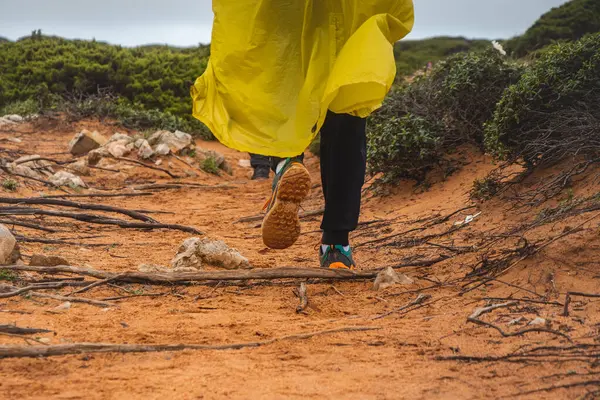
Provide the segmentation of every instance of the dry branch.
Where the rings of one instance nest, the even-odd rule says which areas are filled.
[[[564,305],[563,316],[569,316],[569,306],[571,301],[571,297],[574,296],[586,297],[591,298],[600,298],[600,294],[593,294],[578,292],[567,292]]]
[[[119,279],[121,275],[117,275],[117,276],[110,277],[102,280],[97,281],[89,285],[77,290],[72,292],[73,293],[68,294],[68,296],[85,292],[95,287],[101,286],[101,285],[110,283],[114,281]]]
[[[204,185],[200,184],[178,183],[169,183],[165,184],[150,184],[142,185],[131,187],[131,189],[136,190],[150,190],[173,189],[191,188],[194,189],[226,189],[235,188],[235,186],[223,184],[217,185]]]
[[[180,176],[174,174],[168,170],[163,168],[158,167],[153,165],[149,165],[141,161],[129,158],[123,157],[112,157],[115,159],[120,161],[132,163],[154,170],[160,171],[167,174],[168,175],[172,178],[180,178]]]
[[[34,285],[28,286],[14,290],[11,292],[4,293],[0,293],[0,299],[13,297],[33,290],[50,289],[57,289],[69,286],[69,282],[61,282],[57,283],[53,283],[40,285]]]
[[[572,342],[571,338],[567,335],[558,331],[546,328],[528,328],[515,332],[508,333],[504,331],[499,327],[493,324],[484,321],[478,318],[484,314],[499,308],[503,308],[513,306],[519,303],[515,301],[511,301],[486,307],[477,308],[467,319],[466,321],[479,325],[495,329],[504,337],[510,337],[521,336],[527,333],[535,332],[542,333],[549,333],[566,338],[570,342]]]
[[[32,328],[22,328],[15,325],[0,325],[0,332],[5,333],[20,335],[28,335],[42,333],[49,333],[54,331],[44,329]]]
[[[0,219],[0,223],[2,224],[11,225],[21,226],[50,233],[55,233],[58,231],[53,229],[44,227],[40,225],[32,223],[17,220],[9,219]]]
[[[40,293],[36,292],[32,292],[29,294],[33,297],[43,298],[47,298],[61,301],[77,303],[82,303],[96,306],[104,308],[115,306],[115,304],[106,302],[87,299],[82,298],[70,297],[55,295]]]
[[[79,221],[98,224],[118,226],[122,228],[143,229],[169,229],[178,230],[190,233],[202,235],[203,233],[195,228],[181,225],[173,224],[154,223],[132,222],[114,218],[108,218],[100,215],[80,213],[71,213],[67,212],[23,207],[23,208],[16,207],[12,208],[4,207],[0,207],[0,215],[46,215],[50,216],[75,219]]]
[[[305,283],[303,281],[295,293],[298,298],[300,299],[300,303],[296,309],[296,313],[301,313],[307,308],[308,304],[307,288]]]
[[[134,197],[151,196],[155,193],[145,192],[140,193],[132,193],[110,194],[76,194],[54,195],[48,195],[43,198],[87,198],[100,197],[104,198],[121,197]]]
[[[383,318],[395,313],[400,312],[406,309],[414,306],[423,304],[426,301],[432,297],[431,295],[427,294],[419,294],[416,299],[405,305],[401,307],[380,315],[373,317],[372,320],[375,320]]]
[[[124,353],[135,353],[172,351],[195,350],[235,350],[245,348],[254,348],[268,345],[284,341],[308,339],[313,337],[340,333],[355,332],[363,332],[381,329],[376,327],[359,327],[347,327],[301,334],[290,335],[263,341],[216,345],[184,344],[153,345],[133,344],[120,344],[86,343],[68,344],[44,346],[0,346],[0,358],[31,357],[44,357],[88,353],[109,353],[113,352]]]
[[[14,265],[1,267],[6,270],[25,271],[54,274],[70,273],[102,279],[110,278],[120,275],[118,281],[139,283],[160,284],[202,281],[208,281],[257,280],[294,279],[314,278],[319,279],[344,280],[372,279],[377,276],[378,271],[366,271],[362,272],[356,271],[310,268],[297,268],[293,267],[240,270],[204,271],[189,273],[161,273],[125,272],[120,274],[89,268],[73,266],[42,267],[36,266]]]
[[[31,198],[14,198],[0,197],[0,203],[11,204],[51,205],[75,208],[86,210],[102,211],[122,214],[141,221],[147,222],[156,223],[157,221],[148,216],[136,211],[110,206],[100,204],[80,203],[64,200],[54,199],[45,197]]]

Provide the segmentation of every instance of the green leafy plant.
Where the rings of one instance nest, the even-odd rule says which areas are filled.
[[[4,269],[0,269],[0,281],[9,281],[13,282],[18,280],[18,274],[13,271],[8,270]]]
[[[2,185],[3,189],[7,191],[14,192],[17,190],[19,185],[17,181],[13,179],[9,178],[5,178],[2,182]]]
[[[200,164],[200,168],[204,171],[208,173],[216,175],[220,175],[220,170],[218,166],[217,160],[214,156],[210,155],[203,159]]]

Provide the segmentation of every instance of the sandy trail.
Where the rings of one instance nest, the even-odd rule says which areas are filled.
[[[470,204],[468,193],[475,178],[482,177],[494,167],[486,157],[464,154],[468,162],[458,173],[422,192],[406,184],[383,198],[367,191],[361,218],[364,223],[353,235],[357,261],[363,270],[445,255],[454,257],[430,267],[412,267],[399,269],[415,280],[415,285],[393,287],[375,293],[370,282],[308,283],[308,295],[313,306],[305,315],[294,312],[299,300],[292,294],[299,281],[177,286],[124,285],[98,287],[80,296],[97,299],[136,294],[161,294],[156,297],[139,296],[116,301],[117,306],[107,309],[76,303],[68,311],[50,313],[61,301],[23,296],[0,300],[0,311],[0,322],[53,330],[56,334],[37,335],[55,344],[84,342],[126,344],[219,344],[260,341],[288,335],[355,326],[380,328],[369,332],[348,332],[274,343],[263,347],[221,351],[192,351],[131,354],[84,354],[37,359],[23,358],[0,360],[0,398],[112,399],[289,398],[425,399],[438,398],[593,398],[599,394],[598,347],[592,360],[569,357],[523,362],[469,362],[439,359],[451,356],[500,356],[541,346],[570,346],[568,341],[556,335],[538,332],[504,339],[497,331],[465,321],[469,314],[491,297],[563,302],[568,289],[600,294],[598,221],[554,244],[522,262],[500,279],[507,284],[494,281],[460,297],[459,292],[481,253],[456,254],[448,249],[476,243],[476,239],[504,230],[526,218],[492,201],[458,213],[432,231],[439,232],[478,210],[483,214],[463,229],[456,240],[429,240],[434,244],[412,247],[365,243],[422,226],[424,219],[447,215]],[[191,225],[241,251],[255,267],[317,267],[319,216],[303,219],[303,234],[296,245],[285,251],[267,250],[262,243],[258,223],[235,223],[239,218],[257,214],[269,193],[271,183],[249,181],[250,170],[237,166],[243,155],[212,142],[197,142],[200,147],[221,151],[234,168],[234,175],[218,177],[204,173],[184,181],[215,185],[227,183],[230,188],[162,190],[149,197],[85,199],[80,200],[133,209],[169,211],[174,214],[152,214],[161,222]],[[101,247],[71,246],[24,243],[20,250],[26,255],[40,253],[65,257],[71,264],[111,271],[135,271],[140,263],[167,265],[188,234],[170,230],[142,231],[42,217],[41,222],[51,222],[64,232],[50,235],[16,226],[15,231],[26,236],[61,238],[88,243],[104,243]],[[523,315],[529,321],[540,315],[579,344],[597,345],[600,340],[600,301],[596,299],[574,299],[571,317],[561,317],[561,306],[526,302],[488,314],[481,318],[512,332],[524,327],[507,327],[507,323]],[[39,126],[21,125],[16,132],[0,131],[0,140],[19,136],[23,143],[0,142],[5,154],[10,149],[59,157],[72,135],[84,126],[110,135],[117,129],[90,121],[73,125]],[[163,173],[116,162],[119,173],[96,171],[84,178],[91,187],[118,188],[130,185],[173,181]],[[317,158],[309,156],[306,162],[315,185],[304,209],[311,212],[322,207]],[[371,318],[404,305],[415,299],[420,292],[433,296],[425,306],[375,320]],[[1,196],[25,197],[59,193],[28,182],[15,193],[2,192]],[[537,236],[554,236],[565,227],[559,224],[538,232]],[[1,344],[26,345],[21,339],[1,336]],[[178,171],[189,169],[174,159],[164,161]],[[40,275],[24,274],[23,279],[40,279]],[[577,383],[570,388],[548,388]],[[68,288],[54,293],[68,294]],[[98,238],[80,240],[84,235]]]

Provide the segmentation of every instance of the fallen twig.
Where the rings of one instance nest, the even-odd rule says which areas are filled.
[[[110,277],[102,280],[97,281],[89,285],[77,290],[72,292],[73,293],[68,294],[68,296],[85,292],[95,287],[101,286],[101,285],[109,283],[119,279],[121,275],[117,275],[117,276]]]
[[[10,219],[0,219],[0,223],[2,224],[11,225],[21,226],[50,233],[55,233],[59,231],[53,229],[44,227],[40,225],[32,223]]]
[[[295,292],[296,296],[300,299],[300,303],[297,307],[296,309],[296,313],[300,313],[304,312],[308,305],[308,300],[306,283],[302,282],[299,287]]]
[[[566,338],[570,343],[573,340],[567,335],[558,331],[546,328],[528,328],[515,332],[505,332],[499,327],[493,324],[484,321],[478,318],[483,314],[488,313],[496,309],[510,307],[518,304],[517,300],[505,303],[493,305],[486,307],[482,307],[475,309],[473,313],[467,318],[467,321],[476,324],[495,329],[504,337],[508,337],[521,336],[527,333],[534,332],[545,333],[549,333]]]
[[[180,178],[180,176],[174,174],[168,170],[153,165],[149,165],[145,163],[138,160],[133,159],[124,157],[112,157],[115,159],[121,161],[133,163],[150,169],[160,171],[167,174],[168,175],[172,178]]]
[[[47,294],[35,292],[30,292],[31,297],[46,298],[62,301],[77,303],[82,303],[96,306],[106,308],[115,306],[115,304],[106,302],[87,299],[81,298],[61,296],[57,295]]]
[[[132,218],[146,222],[156,223],[157,221],[150,217],[139,212],[111,206],[99,204],[79,203],[71,201],[44,197],[32,198],[12,198],[0,197],[0,203],[11,204],[51,205],[89,210],[111,212],[126,215]]]
[[[373,320],[375,320],[383,318],[395,313],[400,312],[408,308],[418,305],[420,305],[432,297],[431,295],[427,294],[419,294],[416,299],[405,305],[401,307],[380,315],[370,318]]]
[[[65,287],[70,284],[66,282],[61,282],[59,283],[55,283],[40,285],[33,285],[20,288],[11,292],[5,293],[0,293],[0,299],[13,297],[21,294],[26,293],[32,290],[49,289],[57,289]]]
[[[571,297],[574,296],[586,297],[591,298],[600,298],[600,294],[593,294],[578,292],[567,292],[565,300],[563,312],[563,316],[569,316],[569,306],[571,301]]]
[[[120,274],[89,268],[73,266],[60,266],[48,267],[18,265],[2,266],[2,270],[27,271],[52,274],[63,273],[69,273],[105,279],[120,275],[118,281],[123,282],[158,284],[201,281],[266,280],[293,278],[299,279],[312,278],[338,280],[349,280],[372,279],[377,276],[378,271],[356,271],[310,268],[299,268],[293,267],[237,270],[203,271],[188,273],[159,273],[125,272]]]
[[[118,226],[122,228],[143,229],[169,229],[178,230],[190,233],[202,235],[203,233],[195,228],[176,224],[151,223],[141,222],[134,222],[92,214],[63,212],[63,211],[50,210],[22,207],[24,208],[14,207],[16,208],[0,207],[0,215],[45,215],[65,218],[69,218],[84,222],[99,224]]]
[[[28,335],[40,333],[49,333],[54,331],[44,329],[30,328],[24,328],[18,327],[15,325],[0,325],[0,332],[21,335]]]
[[[132,193],[110,194],[74,194],[56,195],[52,195],[42,196],[45,198],[87,198],[100,197],[104,198],[121,197],[132,197],[153,196],[155,193],[145,192],[140,193]]]
[[[363,332],[381,329],[376,327],[362,327],[347,327],[301,334],[290,335],[263,341],[216,345],[185,344],[167,345],[129,344],[80,343],[43,346],[0,346],[0,358],[29,357],[46,357],[73,354],[92,353],[106,353],[115,352],[122,353],[176,351],[191,350],[230,350],[246,348],[254,348],[264,346],[283,341],[308,339],[313,337],[340,333],[353,332]]]

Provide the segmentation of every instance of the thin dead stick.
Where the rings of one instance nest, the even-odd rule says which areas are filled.
[[[79,221],[98,224],[118,226],[122,228],[139,229],[167,229],[178,230],[190,233],[202,235],[203,233],[195,228],[176,224],[151,223],[139,222],[132,222],[114,218],[108,218],[100,215],[80,213],[72,213],[60,211],[42,209],[13,207],[15,208],[0,207],[0,215],[46,215],[50,216],[75,219]]]
[[[235,225],[235,223],[239,223],[254,222],[262,220],[264,218],[264,214],[257,214],[259,215],[250,216],[241,218],[234,222]],[[319,209],[317,210],[310,211],[304,212],[299,214],[299,218],[304,218],[321,215],[324,213],[324,209]]]
[[[296,296],[300,299],[300,303],[297,307],[296,309],[296,313],[300,313],[304,312],[308,305],[308,300],[306,283],[302,282],[299,287],[295,292]]]
[[[45,343],[38,339],[30,337],[23,335],[15,334],[0,332],[0,335],[4,336],[17,338],[21,339],[25,341],[29,344],[29,341],[33,341],[39,343],[43,345],[47,345]]]
[[[41,285],[33,285],[20,288],[11,292],[5,293],[0,293],[0,299],[4,298],[8,298],[20,295],[21,294],[26,293],[32,290],[49,289],[57,289],[62,288],[69,285],[68,283],[62,282],[61,283]]]
[[[571,301],[571,297],[574,296],[586,297],[591,298],[600,298],[600,294],[594,294],[578,292],[567,292],[563,311],[563,316],[569,316],[569,306]]]
[[[141,297],[159,297],[164,296],[170,294],[167,292],[163,293],[157,293],[143,294],[131,295],[121,296],[111,297],[100,299],[103,301],[115,301],[119,300],[126,299]]]
[[[1,313],[8,313],[15,314],[26,315],[30,315],[34,313],[20,310],[0,310]]]
[[[120,173],[121,171],[122,170],[108,168],[104,167],[97,166],[93,165],[88,165],[89,168],[96,169],[104,171],[116,173]]]
[[[68,344],[44,346],[0,346],[0,358],[31,357],[46,357],[72,354],[93,353],[109,353],[114,352],[123,353],[156,352],[172,351],[195,350],[235,350],[245,348],[255,348],[272,344],[283,341],[300,340],[308,339],[317,336],[331,335],[333,334],[355,332],[364,332],[382,329],[377,327],[356,326],[358,327],[347,327],[301,334],[290,335],[263,341],[215,345],[183,344],[152,345],[136,344],[120,344],[86,343]]]
[[[87,299],[82,298],[70,297],[55,295],[33,292],[29,293],[32,297],[45,298],[68,302],[88,304],[104,308],[116,306],[115,304],[106,302]]]
[[[557,236],[531,252],[523,256],[514,262],[495,276],[491,278],[485,279],[481,282],[475,286],[465,290],[460,293],[461,296],[476,289],[494,280],[500,276],[503,275],[520,263],[531,256],[539,252],[553,243],[571,234],[575,233],[580,232],[582,227],[589,222],[599,217],[600,217],[600,212],[591,217],[586,220],[572,229],[562,234]]]
[[[194,169],[200,172],[205,173],[201,169],[191,164],[184,159],[173,153],[171,153],[172,156],[190,168]]]
[[[44,197],[14,198],[0,197],[0,203],[11,204],[16,204],[20,205],[24,204],[35,205],[51,205],[74,208],[85,210],[103,211],[126,215],[134,219],[146,222],[156,223],[157,221],[150,217],[139,212],[116,207],[99,204],[81,203],[65,200],[56,199]]]
[[[544,392],[552,391],[560,389],[567,389],[577,387],[587,386],[591,386],[600,387],[600,380],[591,380],[589,381],[577,382],[566,384],[560,385],[556,385],[528,391],[522,392],[518,392],[511,395],[511,396],[520,396],[537,393]]]
[[[119,279],[121,275],[117,275],[117,276],[112,277],[97,281],[89,285],[77,290],[72,292],[67,295],[68,296],[85,292],[91,289],[114,281]]]
[[[21,226],[50,233],[55,233],[59,231],[53,229],[44,227],[40,225],[32,223],[10,219],[0,219],[0,223],[2,224],[11,225]]]
[[[547,301],[530,299],[520,298],[511,298],[491,297],[485,297],[480,299],[482,300],[497,301],[503,301],[501,300],[509,301],[524,302],[537,304],[541,304],[559,306],[564,306],[564,304],[559,302]]]
[[[488,313],[492,311],[500,308],[504,308],[513,306],[518,305],[518,301],[510,301],[504,303],[493,305],[486,307],[482,307],[476,308],[473,312],[468,318],[468,320],[472,319],[476,319],[480,317],[482,315]]]
[[[44,329],[32,328],[22,328],[15,325],[0,325],[0,332],[13,334],[24,335],[28,335],[42,333],[49,333],[54,331]]]
[[[97,197],[102,198],[125,197],[132,197],[153,196],[155,193],[147,192],[142,192],[140,193],[133,193],[111,194],[74,194],[56,195],[52,195],[42,196],[45,198],[92,198]]]
[[[149,165],[145,163],[138,160],[122,157],[112,157],[115,159],[120,161],[133,163],[139,165],[140,165],[149,169],[160,171],[167,174],[168,175],[172,178],[180,178],[180,176],[174,174],[169,171],[169,170],[158,167],[153,165]]]
[[[187,273],[160,273],[124,272],[117,281],[126,282],[158,284],[201,281],[208,281],[257,280],[294,279],[315,278],[320,279],[345,280],[374,279],[377,275],[378,271],[356,271],[310,268],[283,267],[285,268],[275,268],[240,270],[206,271]],[[69,266],[41,267],[37,266],[13,265],[11,266],[2,266],[2,269],[16,271],[27,271],[52,274],[65,273],[70,273],[104,279],[110,278],[120,274],[83,267]]]
[[[373,320],[377,320],[402,311],[411,307],[418,305],[420,305],[432,297],[431,295],[427,294],[419,294],[416,299],[405,305],[401,307],[380,315],[370,318]]]
[[[475,309],[471,315],[467,319],[466,321],[479,325],[495,329],[504,337],[510,337],[521,336],[527,333],[533,332],[544,333],[549,333],[563,337],[572,343],[571,337],[561,332],[555,330],[544,328],[529,328],[510,333],[504,331],[499,327],[493,324],[484,321],[478,318],[482,315],[497,309],[509,307],[517,305],[517,300],[508,302]]]
[[[15,238],[20,242],[34,243],[53,244],[57,244],[74,246],[87,247],[103,247],[116,245],[116,243],[91,243],[74,242],[58,239],[50,239],[31,237],[27,237],[19,235],[15,235]]]

